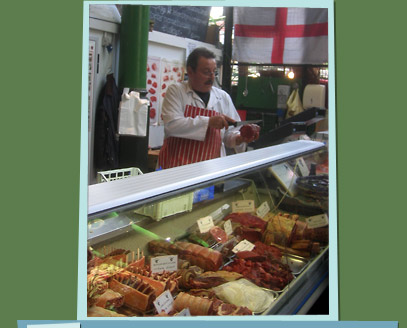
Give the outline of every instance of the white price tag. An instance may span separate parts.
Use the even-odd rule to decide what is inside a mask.
[[[317,228],[327,226],[329,223],[328,217],[326,214],[322,214],[322,215],[313,216],[308,218],[306,218],[306,223],[307,221],[308,228]]]
[[[222,214],[222,207],[218,209],[210,214],[210,215],[212,218],[216,218]]]
[[[251,251],[256,246],[250,242],[249,241],[245,239],[246,240],[243,240],[235,246],[232,250],[232,252],[237,253],[243,251]]]
[[[153,303],[158,313],[161,313],[163,310],[165,313],[169,313],[173,308],[174,299],[173,298],[171,294],[171,293],[167,290],[164,292],[159,296],[156,299]]]
[[[189,308],[185,308],[182,310],[177,314],[175,315],[178,316],[191,316],[191,314]]]
[[[232,203],[232,212],[236,213],[237,212],[244,213],[248,213],[255,212],[255,202],[252,200],[239,200],[241,201],[233,202]]]
[[[296,161],[301,174],[303,177],[308,176],[310,172],[306,164],[304,159],[301,157],[302,158],[298,158]]]
[[[152,258],[150,264],[152,274],[153,273],[161,273],[165,271],[168,272],[172,272],[177,270],[178,268],[178,256],[176,255],[169,255],[167,256],[160,256],[154,257]]]
[[[209,231],[214,225],[213,220],[211,216],[206,216],[208,217],[204,217],[198,220],[197,221],[198,226],[201,233],[205,233]]]
[[[228,236],[232,234],[233,232],[233,230],[231,220],[227,220],[224,224],[224,230]]]
[[[280,164],[272,165],[268,170],[272,173],[282,186],[289,192],[290,196],[295,196],[296,194],[295,182],[297,178],[297,176],[294,172],[292,168],[286,163],[282,163]]]
[[[265,217],[268,212],[269,214],[270,208],[267,202],[268,201],[264,201],[259,207],[256,212],[257,216],[261,217],[259,218],[263,218]]]

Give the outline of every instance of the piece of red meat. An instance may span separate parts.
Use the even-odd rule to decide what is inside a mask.
[[[235,254],[240,259],[256,261],[262,261],[266,260],[266,257],[257,253],[253,251],[242,251]]]
[[[215,240],[218,242],[222,243],[226,243],[228,241],[228,237],[225,231],[219,227],[217,226],[213,226],[215,227],[210,228],[209,232],[210,234],[213,238]]]
[[[234,231],[234,234],[241,237],[242,240],[246,239],[252,243],[254,243],[261,240],[263,236],[262,232],[258,229],[256,228],[251,228],[242,226],[238,226]]]
[[[246,227],[255,228],[259,228],[263,233],[266,228],[267,224],[267,222],[260,218],[256,216],[252,215],[248,213],[231,213],[224,218],[225,221],[230,220],[233,222],[239,223],[244,226]]]
[[[255,246],[254,251],[260,254],[264,254],[265,256],[279,260],[281,260],[282,256],[281,250],[274,246],[268,245],[265,244],[260,241],[253,242]]]
[[[249,125],[245,125],[240,128],[240,133],[243,138],[251,140],[253,139],[257,139],[255,138],[258,137],[259,132],[259,128],[257,125],[251,124],[247,124]]]

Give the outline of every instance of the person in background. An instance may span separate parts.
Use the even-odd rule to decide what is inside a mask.
[[[162,108],[162,118],[164,122],[164,142],[159,154],[158,167],[164,169],[193,163],[211,159],[226,155],[226,147],[231,148],[238,152],[245,152],[247,144],[257,139],[259,135],[257,126],[257,133],[251,138],[243,138],[237,128],[229,128],[229,124],[241,120],[230,97],[225,91],[213,86],[217,67],[214,53],[205,48],[195,48],[187,58],[187,67],[188,81],[170,85],[166,93]]]

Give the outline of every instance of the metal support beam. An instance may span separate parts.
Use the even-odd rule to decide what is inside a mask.
[[[231,92],[231,86],[232,64],[232,40],[233,18],[233,7],[224,7],[225,21],[224,49],[223,50],[223,61],[222,84],[222,89],[230,94]]]

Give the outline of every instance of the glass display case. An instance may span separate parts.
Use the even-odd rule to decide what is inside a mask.
[[[88,213],[88,275],[87,280],[88,316],[124,316],[128,317],[190,315],[262,315],[306,313],[320,291],[326,288],[328,279],[328,152],[323,143],[301,140],[198,163],[89,186]]]

